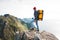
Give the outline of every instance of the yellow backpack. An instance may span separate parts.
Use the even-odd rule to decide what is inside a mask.
[[[42,22],[43,18],[43,10],[38,10],[38,20],[41,20]]]

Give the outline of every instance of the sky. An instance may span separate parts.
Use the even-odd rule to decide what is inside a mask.
[[[0,15],[9,14],[13,15],[19,18],[30,18],[34,17],[33,14],[34,13],[33,9],[34,5],[37,9],[38,10],[42,9],[43,11],[44,9],[43,20],[44,21],[40,21],[38,22],[39,24],[40,30],[45,30],[49,32],[55,34],[53,35],[57,35],[55,36],[59,38],[59,40],[60,40],[60,17],[59,19],[60,15],[60,0],[0,0]]]

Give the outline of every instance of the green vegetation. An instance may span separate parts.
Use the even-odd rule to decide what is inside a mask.
[[[28,30],[28,28],[26,24],[20,23],[23,21],[20,20],[19,22],[18,18],[14,17],[15,16],[7,15],[7,14],[3,16],[0,16],[0,36],[1,40],[14,40],[14,36],[17,30],[20,32],[23,32]]]

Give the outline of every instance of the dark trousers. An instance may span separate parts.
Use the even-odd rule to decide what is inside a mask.
[[[37,19],[33,19],[31,22],[31,23],[35,21],[37,27],[37,31],[39,31],[38,20]]]
[[[34,20],[36,21],[37,31],[39,31],[38,20]]]

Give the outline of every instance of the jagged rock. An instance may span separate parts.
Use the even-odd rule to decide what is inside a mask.
[[[8,14],[7,14],[3,16],[0,16],[0,38],[3,40],[14,40],[14,39],[16,32],[17,31],[22,32],[28,30],[27,26],[26,28],[25,25],[22,24],[21,21],[18,21],[18,18],[15,17]]]
[[[40,40],[41,38],[41,36],[38,31],[32,30],[25,32],[23,36],[22,40]]]
[[[44,31],[40,33],[41,32],[35,31],[27,31],[29,32],[25,32],[23,38],[23,40],[58,40],[54,35],[48,32]]]
[[[32,28],[30,30],[30,25],[32,27],[33,25],[32,26],[28,23],[26,23],[23,21],[21,20],[23,19],[19,19],[15,17],[8,14],[7,14],[3,16],[0,16],[0,40],[58,40],[54,35],[48,32],[44,31],[42,32],[36,31],[36,28]],[[29,27],[28,28],[28,26],[29,26]]]

